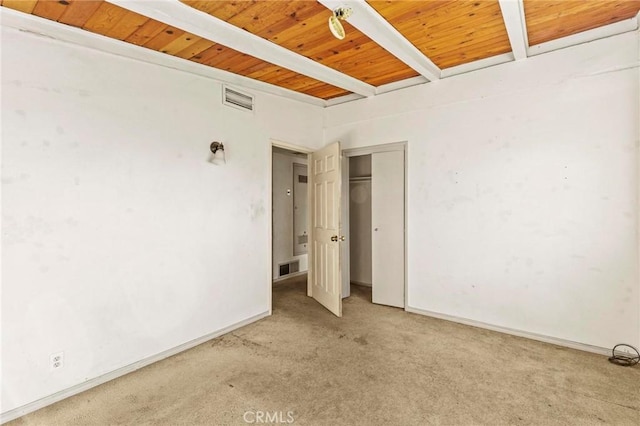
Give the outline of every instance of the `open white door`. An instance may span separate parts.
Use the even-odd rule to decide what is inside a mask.
[[[311,195],[312,223],[310,271],[309,279],[310,283],[310,295],[338,317],[342,316],[342,293],[340,262],[340,242],[345,239],[340,232],[341,178],[340,144],[334,143],[312,154],[309,170],[313,187]]]
[[[404,196],[404,151],[393,151],[372,154],[372,228],[372,303],[401,307],[405,307],[404,286]]]

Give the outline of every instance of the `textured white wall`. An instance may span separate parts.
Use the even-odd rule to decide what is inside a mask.
[[[208,79],[99,52],[4,28],[2,34],[2,402],[3,413],[269,310],[269,272],[271,268],[268,236],[270,138],[313,147],[322,143],[322,109],[258,92],[255,115],[221,106],[221,85]],[[227,149],[227,165],[209,163],[208,145],[213,139],[223,141]],[[49,354],[65,352],[65,368],[55,372],[49,371]]]
[[[638,32],[614,37],[392,93],[327,108],[325,142],[341,141],[345,149],[408,140],[408,303],[410,307],[542,335],[608,348],[619,342],[640,343],[640,301],[638,277],[638,167],[639,107]]]

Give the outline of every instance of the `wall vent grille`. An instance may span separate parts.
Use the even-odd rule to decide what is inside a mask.
[[[299,260],[293,260],[295,261],[286,262],[288,263],[279,264],[279,277],[281,277],[298,272],[299,272]]]
[[[224,87],[223,92],[223,104],[228,106],[246,111],[254,111],[254,96],[244,93],[238,91],[234,89],[228,87]]]

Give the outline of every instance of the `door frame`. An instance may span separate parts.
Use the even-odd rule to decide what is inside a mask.
[[[267,237],[269,258],[268,277],[267,281],[268,285],[268,297],[269,315],[272,315],[273,279],[273,186],[273,148],[276,147],[307,154],[308,166],[310,168],[310,155],[314,150],[309,148],[274,139],[270,139],[268,147],[268,176],[267,181],[269,192],[269,196],[267,201],[268,231],[268,239]],[[307,191],[307,223],[311,225],[311,211],[310,207],[311,197],[311,191]],[[309,260],[312,253],[312,247],[309,243],[307,254]],[[307,280],[307,294],[311,297],[311,288],[309,284],[309,280]],[[311,265],[309,261],[307,274],[311,274]]]
[[[343,149],[342,154],[343,161],[342,180],[342,210],[341,215],[343,235],[350,236],[349,211],[349,158],[353,157],[393,151],[404,151],[404,260],[404,310],[408,305],[408,232],[408,141],[392,143],[347,149]],[[342,298],[350,296],[350,240],[348,237],[345,242],[343,254],[341,258],[343,271],[342,272]]]

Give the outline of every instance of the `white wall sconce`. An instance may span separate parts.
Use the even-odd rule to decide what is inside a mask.
[[[210,144],[210,149],[211,153],[210,162],[214,164],[215,164],[216,156],[217,153],[220,152],[222,153],[222,157],[225,164],[226,164],[226,160],[225,151],[224,145],[221,142],[215,141]]]

